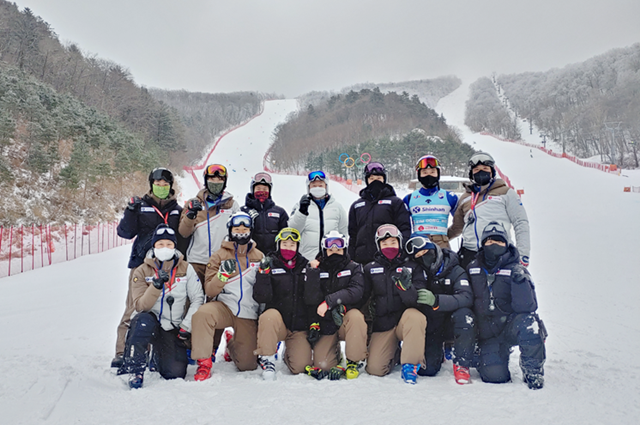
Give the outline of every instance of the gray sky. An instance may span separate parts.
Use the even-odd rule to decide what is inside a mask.
[[[138,83],[150,87],[211,92],[255,90],[295,96],[311,90],[336,90],[355,83],[368,82],[378,83],[429,78],[453,74],[465,79],[489,74],[546,70],[585,60],[612,48],[625,47],[640,41],[640,0],[402,0],[225,0],[17,0],[18,7],[29,7],[51,25],[62,41],[72,41],[85,51],[116,62],[129,69]]]

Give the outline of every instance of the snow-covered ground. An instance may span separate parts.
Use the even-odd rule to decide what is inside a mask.
[[[215,363],[211,380],[193,382],[194,366],[189,368],[186,380],[164,381],[154,373],[146,373],[144,389],[129,391],[124,378],[115,376],[108,366],[114,351],[115,329],[124,306],[129,246],[0,280],[0,319],[8,326],[0,350],[0,416],[2,424],[92,424],[115,423],[149,424],[172,423],[191,424],[274,423],[390,423],[571,424],[636,424],[639,413],[640,377],[633,359],[640,350],[640,317],[636,306],[640,293],[636,265],[640,230],[640,195],[621,191],[624,185],[640,185],[640,173],[632,173],[626,178],[580,167],[568,161],[547,156],[524,147],[475,134],[462,125],[468,84],[464,85],[439,103],[438,108],[474,147],[490,152],[516,187],[526,190],[523,199],[532,227],[531,269],[537,286],[541,314],[549,330],[545,389],[536,392],[526,389],[513,354],[511,368],[514,383],[499,385],[483,384],[474,370],[470,386],[455,385],[450,361],[435,378],[420,378],[416,387],[402,383],[397,370],[383,379],[362,374],[356,381],[318,382],[307,376],[291,376],[279,361],[277,382],[262,382],[259,371],[238,373],[230,363]],[[211,160],[227,164],[232,169],[228,188],[242,204],[252,174],[261,169],[262,158],[275,125],[297,107],[294,100],[266,102],[264,114],[224,138]],[[305,191],[304,177],[275,176],[274,199],[289,210]],[[331,190],[347,209],[356,195],[334,183]],[[195,193],[198,186],[183,178],[182,187],[185,198]]]

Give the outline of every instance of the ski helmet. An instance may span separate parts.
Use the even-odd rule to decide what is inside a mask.
[[[253,193],[254,189],[255,186],[259,184],[265,185],[269,187],[269,192],[271,195],[272,187],[273,185],[271,176],[268,173],[264,172],[260,172],[253,176],[252,178],[250,186],[250,192]]]
[[[324,172],[320,170],[316,171],[314,171],[308,174],[307,185],[307,194],[310,194],[310,186],[311,182],[316,181],[323,181],[325,184],[327,193],[329,193],[329,180]]]
[[[325,235],[322,240],[322,249],[327,250],[334,246],[340,249],[347,249],[349,241],[349,237],[341,234],[341,233],[333,229],[332,231]]]
[[[173,184],[174,178],[172,172],[166,168],[159,167],[151,171],[148,178],[149,181],[150,189],[153,190],[153,185],[154,181],[159,180],[163,180],[170,184],[171,189]]]
[[[206,167],[203,172],[204,187],[207,188],[207,179],[210,177],[221,177],[224,181],[222,191],[224,191],[227,185],[227,181],[228,175],[227,169],[224,165],[218,164],[211,164]]]
[[[235,242],[242,245],[248,243],[251,238],[254,228],[252,219],[250,215],[242,211],[238,211],[232,215],[227,221],[228,235],[229,240]],[[231,232],[234,227],[238,227],[241,225],[250,229],[248,236],[244,238],[240,238],[236,236]]]
[[[440,162],[435,156],[431,155],[423,155],[417,162],[415,168],[419,178],[420,176],[420,170],[428,168],[435,168],[438,174],[438,178],[440,178],[441,169],[440,166]]]
[[[297,243],[296,248],[296,252],[299,248],[299,244],[301,236],[298,230],[294,228],[287,227],[282,229],[278,234],[275,239],[276,246],[279,251],[280,247],[279,242],[285,240],[291,240]]]
[[[384,224],[380,226],[376,229],[375,241],[378,249],[380,252],[380,246],[379,242],[388,238],[392,237],[397,238],[399,242],[399,245],[402,249],[403,241],[402,234],[396,226],[392,224]]]
[[[383,176],[384,180],[383,181],[385,184],[387,181],[387,177],[386,170],[383,164],[379,162],[369,162],[364,168],[363,172],[365,181],[368,186],[368,180],[371,175],[376,175]]]
[[[492,178],[495,178],[496,173],[495,168],[495,159],[489,154],[481,151],[474,154],[470,159],[468,163],[469,167],[469,179],[473,181],[473,168],[479,165],[483,165],[491,167]]]

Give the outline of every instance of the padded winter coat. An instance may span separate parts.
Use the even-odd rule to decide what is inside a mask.
[[[178,254],[178,259],[160,263],[153,255],[153,250],[149,250],[143,264],[134,270],[131,280],[131,293],[135,310],[133,317],[138,312],[150,312],[160,319],[161,328],[167,331],[181,328],[191,333],[191,317],[204,302],[204,295],[201,283],[192,266],[183,260],[182,254]],[[175,275],[173,279],[166,283],[163,289],[154,288],[152,281],[161,265],[171,276],[175,268]],[[173,305],[167,302],[169,297],[173,297]]]
[[[124,214],[117,228],[117,232],[119,236],[125,239],[132,239],[136,237],[132,247],[128,268],[133,269],[139,266],[144,262],[146,255],[150,248],[154,230],[159,224],[166,223],[177,232],[182,208],[177,204],[175,193],[172,189],[170,195],[165,201],[158,198],[150,192],[142,197],[142,203],[139,208],[133,211],[128,208],[125,208]]]
[[[266,304],[265,309],[275,308],[281,315],[286,328],[291,331],[305,331],[309,329],[308,309],[304,299],[305,272],[308,261],[297,252],[295,259],[295,265],[293,269],[285,267],[282,259],[276,254],[272,252],[271,257],[273,261],[270,272],[266,274],[258,273],[253,291],[253,297],[256,302]]]
[[[474,296],[474,306],[480,339],[487,339],[499,336],[502,332],[510,317],[520,313],[534,313],[538,308],[534,285],[528,270],[519,263],[519,251],[511,244],[508,251],[499,260],[496,266],[492,269],[488,269],[484,262],[483,248],[478,253],[475,260],[469,264],[467,269]]]
[[[328,196],[324,208],[320,208],[318,204],[312,200],[307,215],[300,213],[299,208],[299,202],[295,205],[291,216],[288,223],[288,227],[296,228],[301,234],[301,238],[299,251],[307,260],[311,261],[315,259],[321,248],[322,237],[334,229],[344,235],[348,234],[348,228],[347,215],[342,205],[331,196]]]
[[[253,298],[253,290],[256,280],[256,275],[259,263],[263,256],[262,252],[255,248],[255,242],[251,241],[246,247],[247,251],[243,253],[243,249],[238,247],[236,243],[225,239],[220,249],[211,256],[206,268],[204,289],[207,296],[225,304],[236,317],[246,319],[257,319],[259,305]],[[236,270],[225,283],[219,280],[217,275],[222,261],[230,259],[236,261]]]
[[[407,257],[401,257],[390,261],[380,253],[376,253],[374,261],[364,266],[365,285],[371,287],[373,304],[375,312],[373,320],[373,332],[384,332],[393,329],[398,323],[402,315],[407,308],[418,308],[417,299],[417,289],[425,286],[424,282],[419,281],[421,277],[419,273],[415,276],[418,280],[412,278],[412,285],[405,291],[398,289],[394,283],[393,278],[400,275],[403,266],[410,268]]]
[[[361,264],[372,262],[377,251],[375,240],[375,233],[378,227],[383,224],[394,224],[402,233],[404,242],[411,236],[411,215],[404,203],[396,194],[392,186],[385,184],[377,197],[372,194],[368,186],[360,191],[360,199],[352,204],[349,211],[349,222],[348,226],[350,239],[348,250],[349,254],[354,261]]]
[[[275,238],[281,229],[287,227],[289,217],[285,210],[277,205],[269,197],[263,204],[254,198],[253,194],[250,193],[246,195],[245,206],[241,207],[242,211],[247,212],[252,209],[257,211],[259,215],[253,220],[254,228],[252,238],[256,243],[258,249],[264,253],[269,253],[276,250]]]
[[[509,229],[513,226],[518,250],[522,256],[530,256],[530,239],[529,224],[526,212],[519,197],[513,189],[509,188],[502,179],[494,179],[487,185],[480,187],[470,184],[465,184],[466,193],[461,196],[451,226],[448,230],[448,237],[452,239],[462,234],[464,247],[477,253],[481,245],[480,238],[485,227],[492,221],[496,221],[502,224],[509,234]],[[477,196],[475,206],[472,199]]]
[[[207,209],[206,195],[209,193],[207,189],[202,189],[198,193],[196,197],[205,208],[197,213],[195,219],[190,219],[186,216],[188,209],[184,209],[180,218],[179,232],[184,237],[192,236],[190,245],[187,250],[187,258],[190,263],[203,264],[207,264],[210,258],[220,247],[222,242],[228,233],[227,222],[231,215],[239,211],[240,208],[237,202],[233,199],[233,195],[225,191],[217,204]]]
[[[309,324],[316,322],[320,323],[320,334],[325,335],[332,335],[339,330],[332,317],[331,310],[339,304],[345,305],[347,311],[354,308],[359,309],[364,303],[367,292],[361,266],[350,260],[349,254],[341,256],[343,260],[339,262],[332,268],[328,267],[324,257],[317,268],[306,267],[305,300],[310,312],[311,319]],[[317,308],[324,300],[329,308],[324,317],[317,316]]]

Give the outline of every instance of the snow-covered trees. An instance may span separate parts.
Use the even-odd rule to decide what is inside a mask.
[[[465,118],[465,122],[474,132],[487,131],[511,139],[516,139],[520,137],[520,133],[515,119],[511,117],[506,107],[499,98],[494,85],[489,78],[482,77],[471,85],[469,98],[466,103]]]

